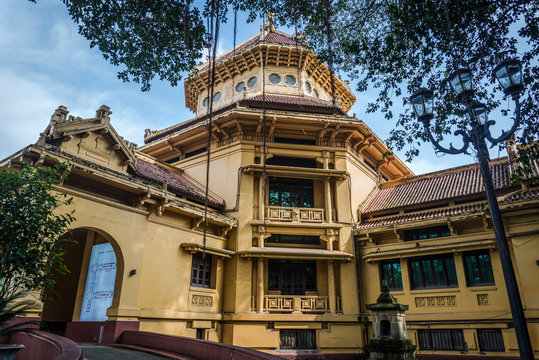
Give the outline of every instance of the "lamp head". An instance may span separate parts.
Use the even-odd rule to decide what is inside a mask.
[[[419,121],[428,124],[433,117],[433,91],[423,88],[419,88],[410,98],[410,102],[411,100],[413,110]]]
[[[520,61],[512,58],[504,59],[500,64],[499,63],[493,71],[493,74],[501,84],[503,89],[506,94],[515,97],[519,97],[524,88],[522,81],[522,69]]]
[[[479,125],[484,125],[487,123],[488,119],[488,115],[487,110],[485,105],[481,103],[473,100],[469,107],[473,117],[472,121],[476,121]]]
[[[468,98],[472,98],[474,91],[473,89],[472,74],[470,70],[466,68],[459,68],[452,73],[449,77],[449,81],[452,88],[459,97]]]

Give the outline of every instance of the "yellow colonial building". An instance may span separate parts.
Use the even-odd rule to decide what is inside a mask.
[[[382,279],[386,279],[401,304],[409,304],[408,331],[421,353],[516,355],[515,342],[501,271],[477,167],[473,165],[415,177],[403,162],[393,155],[386,156],[388,149],[364,122],[346,114],[356,100],[347,82],[331,75],[329,69],[292,37],[266,24],[259,34],[216,59],[213,104],[209,100],[209,63],[201,64],[185,84],[186,106],[197,115],[192,119],[159,131],[146,130],[145,143],[141,148],[122,139],[110,124],[111,109],[103,105],[92,119],[69,116],[66,107],[59,107],[37,142],[0,163],[12,167],[23,161],[38,166],[66,161],[71,173],[56,189],[73,197],[76,222],[72,236],[78,242],[66,246],[69,275],[56,275],[58,298],[45,304],[38,315],[49,329],[80,341],[113,342],[126,328],[206,339],[284,355],[319,353],[360,353],[369,337],[371,323],[365,305],[376,301]],[[537,189],[522,193],[510,183],[507,157],[492,163],[530,328],[534,346],[539,349],[539,266]],[[205,187],[208,150],[209,154],[208,197]],[[207,139],[210,120],[212,129],[209,149]],[[207,198],[207,226],[203,223]]]

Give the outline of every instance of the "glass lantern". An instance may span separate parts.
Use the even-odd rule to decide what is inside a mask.
[[[471,97],[473,94],[473,89],[472,74],[470,70],[465,68],[460,68],[455,71],[450,75],[449,80],[451,86],[455,92],[458,96]]]
[[[493,73],[503,87],[505,93],[509,95],[516,96],[520,95],[524,88],[522,83],[522,79],[521,64],[519,60],[509,58],[503,61],[494,69]]]
[[[433,91],[428,90],[424,88],[420,88],[409,98],[412,104],[413,110],[418,119],[423,122],[428,122],[432,119],[433,115]]]
[[[487,110],[485,105],[479,102],[473,101],[470,106],[470,110],[476,122],[481,125],[485,125],[488,121],[488,117]]]

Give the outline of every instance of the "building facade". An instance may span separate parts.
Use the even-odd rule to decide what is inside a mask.
[[[56,189],[73,197],[76,222],[72,236],[77,242],[66,247],[66,262],[72,273],[57,276],[57,299],[46,303],[37,315],[52,330],[81,341],[113,341],[126,328],[207,339],[279,354],[361,352],[371,332],[366,304],[376,302],[382,279],[386,279],[400,303],[409,305],[408,332],[421,352],[516,354],[505,290],[477,169],[473,166],[417,177],[394,155],[387,156],[388,149],[364,122],[346,114],[356,100],[347,83],[338,78],[306,48],[268,22],[255,37],[217,58],[211,118],[209,112],[208,63],[199,65],[196,73],[185,84],[186,106],[196,114],[194,118],[166,129],[146,132],[144,146],[138,147],[123,140],[110,124],[110,109],[103,105],[90,120],[69,116],[66,107],[58,107],[37,143],[4,160],[1,166],[15,166],[22,161],[38,166],[67,161],[72,172]],[[517,271],[535,346],[539,346],[537,324],[538,266],[536,189],[523,194],[510,184],[506,158],[493,163],[514,254],[515,264],[534,271]],[[208,150],[209,159],[207,227],[204,222],[205,187]],[[436,349],[436,342],[449,336],[456,344]],[[212,128],[209,150],[207,141],[209,120]]]

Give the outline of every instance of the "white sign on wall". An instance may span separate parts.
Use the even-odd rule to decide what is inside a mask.
[[[113,297],[116,274],[117,267],[115,254],[111,244],[107,242],[102,244],[94,245],[92,249],[90,261],[83,300],[80,317],[80,321],[107,321],[106,309],[111,306]]]

